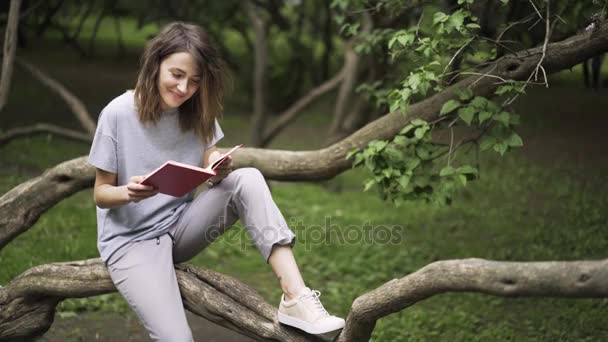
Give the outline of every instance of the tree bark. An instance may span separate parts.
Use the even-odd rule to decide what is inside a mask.
[[[10,4],[4,42],[2,66],[2,73],[0,77],[0,112],[2,111],[7,102],[9,93],[12,74],[13,70],[17,44],[19,15],[21,0],[12,0]]]
[[[92,137],[95,135],[96,125],[83,102],[60,83],[30,63],[23,60],[17,60],[17,64],[18,64],[29,72],[43,84],[59,95],[63,99],[87,133]]]

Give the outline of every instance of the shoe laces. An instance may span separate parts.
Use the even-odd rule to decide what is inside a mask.
[[[303,295],[302,300],[306,301],[311,304],[316,312],[321,316],[329,316],[329,314],[326,310],[322,304],[319,299],[321,292],[316,290],[312,290],[309,294]]]

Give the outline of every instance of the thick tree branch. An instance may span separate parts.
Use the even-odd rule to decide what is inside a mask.
[[[66,103],[88,134],[92,137],[95,133],[96,125],[82,101],[60,83],[30,63],[17,59],[17,64],[25,69],[43,84],[59,95]]]
[[[368,341],[377,319],[406,308],[435,295],[450,292],[474,292],[506,297],[536,297],[595,298],[608,297],[608,259],[599,261],[541,262],[501,262],[478,259],[440,261],[430,264],[411,274],[399,279],[394,279],[359,297],[353,302],[345,328],[338,337],[337,341]],[[16,278],[4,288],[0,288],[0,340],[26,339],[44,333],[51,326],[56,305],[65,298],[92,296],[115,291],[106,268],[99,258],[75,262],[51,264],[34,267]],[[283,326],[276,321],[276,308],[269,304],[253,290],[236,279],[208,270],[185,264],[176,265],[176,272],[185,307],[196,314],[225,327],[258,340],[303,341],[320,341],[322,337],[311,336]]]
[[[88,135],[84,133],[45,123],[38,123],[30,126],[19,127],[11,129],[5,132],[0,132],[0,146],[2,146],[14,139],[27,136],[31,136],[37,134],[51,134],[76,141],[90,144],[92,142],[92,138]]]
[[[5,36],[3,52],[2,71],[0,78],[0,113],[7,102],[13,69],[17,44],[19,15],[21,0],[12,0],[10,4]]]
[[[502,262],[479,259],[439,261],[428,265],[414,273],[399,279],[395,279],[359,297],[354,301],[344,329],[339,337],[338,341],[368,341],[375,325],[377,319],[404,309],[432,296],[449,292],[475,292],[504,297],[549,297],[572,298],[599,298],[608,297],[608,259],[596,261],[546,262]]]
[[[5,287],[0,288],[0,341],[22,339],[30,339],[47,331],[52,323],[56,305],[65,298],[85,297],[114,292],[115,288],[101,259],[90,259],[82,261],[50,264],[34,267],[17,277]],[[181,292],[186,308],[198,315],[225,327],[258,340],[297,341],[324,341],[321,339],[281,325],[276,320],[276,309],[265,301],[262,297],[249,287],[236,279],[210,270],[202,269],[186,264],[176,265],[176,272]]]
[[[14,238],[31,227],[43,213],[60,201],[81,190],[92,186],[94,182],[94,168],[86,163],[86,157],[82,157],[62,163],[46,171],[40,176],[29,180],[15,187],[0,198],[0,250]]]

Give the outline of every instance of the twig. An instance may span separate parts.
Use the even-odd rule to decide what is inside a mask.
[[[474,36],[466,42],[463,46],[459,48],[448,63],[445,67],[443,71],[444,75],[450,65],[461,51],[471,43],[476,37]]]
[[[543,18],[540,12],[533,1],[534,0],[529,0],[529,1],[531,4],[533,8],[536,12],[542,21]]]

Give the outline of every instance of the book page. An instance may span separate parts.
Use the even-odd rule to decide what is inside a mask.
[[[237,145],[230,150],[224,154],[222,154],[219,158],[209,165],[206,169],[210,170],[208,171],[212,171],[214,170],[223,162],[237,149],[242,146],[242,144],[238,144],[240,145]]]

